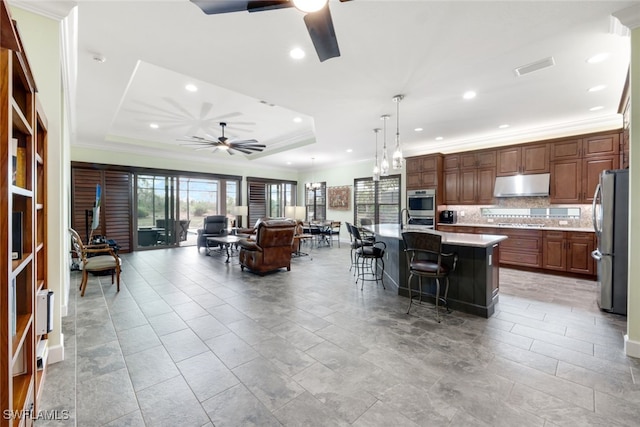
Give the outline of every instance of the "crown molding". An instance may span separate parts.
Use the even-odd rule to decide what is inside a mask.
[[[617,12],[613,13],[613,16],[619,20],[621,24],[632,30],[640,27],[640,5],[634,5],[627,8],[621,10]]]
[[[72,9],[77,6],[77,2],[73,1],[44,1],[22,0],[10,0],[9,3],[12,7],[17,7],[27,11],[53,19],[57,20],[61,20],[68,16]]]

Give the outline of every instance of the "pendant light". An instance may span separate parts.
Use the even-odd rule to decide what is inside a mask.
[[[389,169],[389,162],[387,157],[386,134],[386,123],[390,116],[388,115],[382,115],[380,120],[383,120],[384,126],[383,125],[384,130],[383,137],[384,137],[383,142],[383,151],[381,163],[380,168],[381,176],[387,176]]]
[[[312,166],[312,182],[305,184],[308,189],[316,190],[320,188],[321,188],[322,184],[320,182],[316,182],[315,180],[315,176],[314,163],[315,158],[311,158]]]
[[[379,133],[381,129],[377,128],[376,128],[372,131],[374,131],[376,136],[375,153],[375,163],[373,169],[373,175],[372,177],[373,181],[379,181],[380,177],[380,169],[378,165],[378,133]]]
[[[395,137],[396,144],[394,152],[392,158],[392,163],[393,169],[401,169],[403,162],[403,156],[401,148],[400,140],[399,125],[399,106],[400,102],[404,97],[404,95],[397,95],[393,97],[393,101],[397,103],[397,113],[396,117],[397,121],[396,134],[396,139]]]

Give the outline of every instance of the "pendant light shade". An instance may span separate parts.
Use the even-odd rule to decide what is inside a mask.
[[[389,171],[389,162],[387,157],[386,134],[386,123],[390,116],[388,115],[381,116],[381,120],[383,120],[384,126],[383,125],[384,130],[383,135],[384,139],[383,140],[383,150],[381,163],[380,168],[381,176],[387,176]]]
[[[378,134],[381,130],[378,128],[374,129],[376,143],[375,144],[375,162],[374,164],[372,177],[373,181],[379,181],[380,177],[380,169],[378,165]]]
[[[306,188],[316,190],[322,187],[321,183],[316,181],[315,179],[314,162],[315,158],[311,158],[312,166],[312,182],[308,183],[306,183]]]
[[[393,153],[392,159],[392,163],[393,169],[401,169],[403,164],[403,156],[400,142],[399,123],[399,105],[401,101],[404,97],[404,95],[397,95],[393,97],[393,101],[396,102],[397,108],[397,112],[396,117],[397,121],[395,143],[396,141],[395,149]]]

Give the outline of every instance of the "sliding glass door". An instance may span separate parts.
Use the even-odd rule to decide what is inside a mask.
[[[157,246],[175,246],[178,242],[176,231],[176,213],[179,212],[178,183],[178,177],[162,175],[136,175],[136,189],[137,247],[142,248]]]

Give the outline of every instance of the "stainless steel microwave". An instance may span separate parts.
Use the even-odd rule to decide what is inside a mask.
[[[436,194],[435,189],[427,189],[423,190],[413,190],[407,191],[407,208],[411,217],[422,218],[434,217],[436,209]]]

